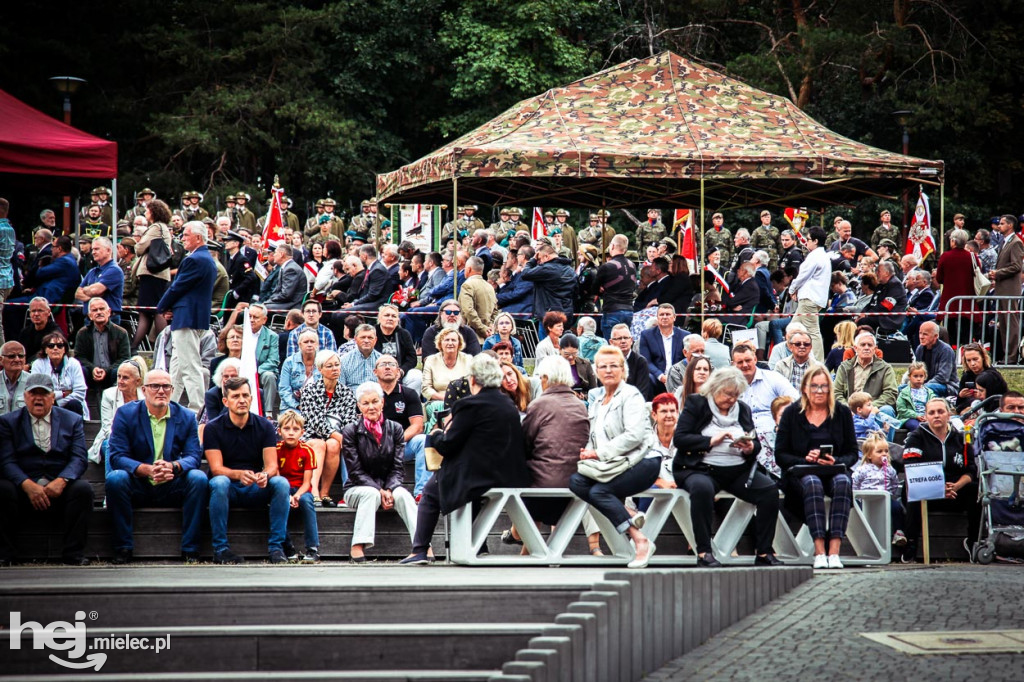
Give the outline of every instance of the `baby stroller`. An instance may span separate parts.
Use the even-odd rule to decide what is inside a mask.
[[[976,561],[983,564],[992,563],[998,549],[1000,555],[1024,557],[1024,472],[1024,419],[1019,415],[995,412],[979,415],[974,427],[974,447],[979,478],[979,494],[981,498],[982,514],[978,541],[974,552]]]

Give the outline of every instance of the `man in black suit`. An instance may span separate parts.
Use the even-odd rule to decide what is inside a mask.
[[[81,480],[87,466],[87,454],[82,416],[55,406],[55,391],[52,380],[48,375],[32,374],[26,383],[24,397],[26,406],[0,417],[0,566],[11,565],[15,557],[14,534],[20,526],[19,514],[33,512],[59,514],[64,526],[62,561],[70,565],[88,566],[89,561],[84,555],[87,540],[88,524],[93,505],[93,490],[88,482]]]
[[[360,285],[358,298],[342,306],[342,310],[353,311],[375,311],[388,300],[392,292],[388,290],[389,276],[388,270],[377,258],[377,249],[371,244],[365,244],[359,248],[359,258],[365,269],[361,274],[362,280]]]
[[[274,261],[280,269],[277,286],[271,298],[263,302],[269,310],[287,310],[300,308],[308,288],[308,281],[302,269],[293,259],[293,252],[292,247],[286,244],[279,244],[275,250],[273,256]]]
[[[727,310],[737,314],[733,316],[722,316],[722,322],[730,321],[739,324],[746,324],[749,317],[753,312],[761,297],[761,291],[754,277],[757,268],[752,262],[748,261],[739,266],[737,273],[737,279],[724,303]]]
[[[243,247],[245,240],[244,236],[234,231],[229,231],[224,241],[227,258],[226,268],[229,278],[231,300],[234,304],[241,303],[250,303],[259,288],[259,281],[252,264],[243,251]]]

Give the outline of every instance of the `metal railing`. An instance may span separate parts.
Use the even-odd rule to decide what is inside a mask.
[[[946,325],[950,338],[950,344],[957,348],[973,341],[988,347],[993,365],[1001,366],[1015,365],[1020,362],[1022,331],[1022,312],[1024,301],[1021,296],[958,296],[950,299],[935,322]]]

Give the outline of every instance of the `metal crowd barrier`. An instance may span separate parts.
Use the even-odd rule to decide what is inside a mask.
[[[633,558],[633,549],[627,537],[617,532],[601,513],[591,514],[612,554],[603,556],[574,552],[569,548],[590,506],[566,488],[495,488],[485,494],[487,503],[474,521],[470,504],[452,512],[449,521],[450,542],[449,555],[452,563],[470,566],[503,565],[624,565]],[[846,537],[856,554],[841,556],[845,565],[885,565],[891,562],[891,526],[889,494],[884,491],[855,491]],[[689,494],[683,489],[652,489],[633,496],[652,498],[642,533],[656,544],[669,519],[674,518],[691,550],[677,553],[658,546],[649,563],[659,566],[696,565],[695,542],[690,516]],[[712,540],[714,556],[725,565],[751,565],[755,555],[737,553],[737,545],[754,516],[754,505],[735,499]],[[794,535],[780,512],[777,524],[774,548],[779,559],[794,566],[813,564],[813,541],[805,525]],[[524,499],[550,498],[567,500],[568,505],[550,537],[545,539],[524,503]],[[492,532],[503,530],[495,525],[506,522],[503,510],[515,526],[527,551],[525,555],[478,554]],[[728,495],[719,495],[717,499],[732,498]]]
[[[988,346],[993,364],[1003,366],[1017,364],[1024,328],[1024,317],[1022,311],[1024,300],[1021,296],[957,296],[948,301],[943,312],[936,321],[947,326],[949,332],[951,345],[958,347],[971,342],[978,342]]]

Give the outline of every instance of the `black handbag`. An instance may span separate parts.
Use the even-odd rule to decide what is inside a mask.
[[[164,271],[171,265],[172,257],[171,251],[161,235],[151,241],[147,252],[146,267],[149,272],[154,274]]]

